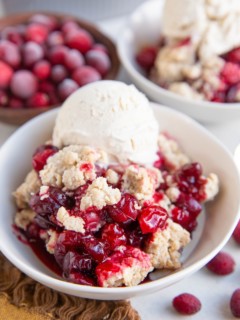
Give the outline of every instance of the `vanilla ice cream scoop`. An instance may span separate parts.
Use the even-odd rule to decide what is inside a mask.
[[[142,164],[151,164],[156,160],[157,144],[157,139],[159,131],[158,124],[150,107],[148,99],[132,85],[127,85],[117,81],[98,81],[90,84],[81,88],[71,95],[64,103],[58,114],[53,134],[53,141],[54,145],[61,147],[74,144],[81,145],[87,145],[102,149],[117,161],[122,163],[126,163],[130,161]]]

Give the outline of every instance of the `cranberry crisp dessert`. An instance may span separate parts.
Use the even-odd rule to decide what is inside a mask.
[[[235,0],[224,1],[206,0],[184,0],[180,2],[177,0],[167,0],[163,9],[162,24],[162,38],[159,45],[155,46],[145,46],[136,54],[136,60],[140,67],[145,71],[148,78],[158,85],[172,92],[180,95],[188,99],[228,103],[240,102],[240,2]]]
[[[204,202],[212,199],[218,193],[218,177],[212,173],[207,178],[203,175],[201,165],[190,160],[174,139],[165,134],[160,134],[158,141],[158,159],[153,166],[145,166],[132,163],[128,165],[114,164],[109,163],[107,155],[104,151],[85,146],[73,145],[60,149],[50,144],[43,145],[36,149],[32,159],[32,170],[14,194],[18,209],[15,219],[15,224],[29,243],[40,243],[49,254],[53,256],[65,279],[79,284],[108,287],[133,286],[141,283],[153,269],[175,269],[180,267],[181,250],[189,243],[191,232],[197,227],[197,218],[201,211]]]

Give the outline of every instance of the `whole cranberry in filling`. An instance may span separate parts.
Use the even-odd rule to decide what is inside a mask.
[[[184,208],[175,207],[171,210],[170,214],[170,218],[171,217],[173,221],[179,224],[184,228],[190,232],[191,232],[196,228],[197,224],[196,217],[187,210]]]
[[[143,208],[142,210],[138,217],[138,219],[142,233],[144,234],[148,233],[152,233],[156,231],[159,228],[163,230],[166,226],[166,222],[168,217],[168,213],[167,212],[164,208],[154,205]]]
[[[80,203],[82,198],[85,194],[88,187],[88,184],[84,184],[86,185],[83,185],[76,189],[74,193],[75,206],[74,210],[80,210]]]
[[[38,172],[41,170],[42,170],[46,163],[48,158],[58,152],[58,148],[54,146],[50,145],[43,145],[36,149],[36,150],[34,154],[33,153],[32,164],[33,168]]]
[[[95,267],[95,264],[91,257],[88,255],[86,255],[80,254],[74,251],[69,251],[65,256],[63,260],[63,272],[65,276],[67,276],[74,271],[79,271],[85,273],[90,273],[92,272],[94,267]]]
[[[110,206],[108,208],[109,214],[111,218],[115,221],[119,223],[123,223],[130,222],[136,220],[137,217],[139,212],[138,207],[138,202],[136,198],[130,194],[126,193],[124,194],[123,194],[120,200],[116,205]]]
[[[104,243],[95,238],[96,237],[90,236],[92,237],[84,238],[83,238],[82,242],[84,247],[84,251],[92,257],[95,261],[99,263],[103,261],[103,260],[107,258],[107,251],[105,246]]]
[[[146,239],[147,235],[144,235],[141,230],[139,224],[134,222],[126,232],[128,244],[131,246],[139,248],[142,248],[144,244],[144,240]]]
[[[154,65],[154,61],[155,61],[157,53],[157,48],[155,47],[145,47],[137,54],[136,59],[137,63],[144,69],[147,71]]]
[[[122,229],[119,225],[112,223],[113,224],[108,224],[103,227],[102,234],[102,240],[108,245],[111,250],[113,250],[117,247],[122,245],[126,245],[127,239],[123,227]]]
[[[94,286],[95,284],[94,280],[90,277],[86,275],[79,272],[74,271],[73,273],[72,271],[66,279],[71,282],[82,285]]]
[[[53,187],[48,187],[45,195],[40,197],[39,193],[33,195],[30,201],[30,205],[33,210],[38,214],[42,215],[43,216],[48,216],[52,214],[55,214],[59,208],[63,206],[70,209],[73,204],[72,199],[65,194],[61,189]]]
[[[82,212],[79,212],[79,214],[84,221],[85,223],[84,225],[85,229],[91,232],[98,231],[103,224],[105,224],[104,219],[104,217],[101,210],[100,210],[95,207],[89,207],[86,211]]]

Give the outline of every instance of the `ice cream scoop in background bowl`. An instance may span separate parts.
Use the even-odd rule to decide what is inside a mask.
[[[118,39],[118,51],[120,59],[124,67],[134,84],[152,100],[170,107],[182,112],[195,119],[205,123],[219,123],[233,120],[240,117],[240,103],[219,103],[204,101],[189,100],[181,96],[162,88],[147,78],[144,73],[138,65],[135,60],[136,55],[142,47],[149,45],[158,45],[161,34],[162,15],[164,0],[151,0],[153,1],[148,1],[138,7],[129,18],[129,20]]]
[[[20,92],[19,96],[14,92],[12,92],[12,86],[8,84],[6,89],[7,97],[3,94],[1,87],[0,98],[0,121],[12,124],[19,125],[39,114],[55,107],[59,106],[60,102],[64,100],[59,92],[60,84],[66,79],[72,79],[74,71],[77,69],[75,62],[81,66],[80,60],[84,64],[90,64],[85,62],[85,53],[76,48],[76,43],[69,44],[67,38],[72,31],[81,30],[85,31],[89,34],[93,41],[92,45],[96,44],[100,44],[100,51],[106,49],[110,62],[109,70],[100,77],[104,79],[116,79],[120,65],[115,45],[111,39],[103,33],[92,23],[73,16],[50,12],[32,12],[30,13],[18,13],[0,18],[0,29],[1,43],[7,40],[8,44],[7,49],[1,53],[0,60],[7,63],[7,73],[9,69],[8,63],[11,66],[10,60],[16,59],[17,67],[12,66],[15,72],[22,69],[27,70],[28,76],[26,81],[26,75],[18,77],[18,82],[15,86],[19,87],[23,82],[23,88]],[[26,29],[26,25],[38,24],[45,26],[47,19],[52,19],[59,24],[69,21],[67,28],[59,30],[60,26],[47,26],[48,36],[42,42],[33,36],[38,33],[33,30],[30,35],[22,34]],[[43,93],[49,97],[49,104],[43,102],[44,97],[38,98],[36,103],[36,99],[29,102],[32,97],[21,97],[21,91],[26,90],[25,84],[29,87],[36,87],[35,81],[37,81],[37,88],[33,89],[34,93]],[[68,64],[61,57],[54,61],[51,60],[50,51],[63,44],[65,50],[74,49],[68,57]],[[50,75],[44,78],[33,75],[36,63],[43,60],[50,63]],[[79,82],[76,86],[77,79],[74,80],[76,87],[82,86]],[[35,59],[36,61],[31,63],[26,61],[30,59]],[[74,85],[67,83],[64,88]],[[53,68],[57,66],[54,71],[55,75],[53,78]],[[62,49],[60,56],[64,53]],[[32,36],[35,40],[30,40]],[[29,81],[29,72],[31,78]]]
[[[12,225],[16,209],[13,198],[12,193],[22,182],[31,167],[31,157],[35,148],[51,138],[59,108],[49,111],[33,119],[17,130],[0,149],[0,201],[1,205],[0,216],[0,250],[16,267],[34,279],[47,286],[62,292],[77,296],[95,299],[110,300],[126,299],[132,297],[154,292],[171,285],[201,268],[226,244],[239,218],[240,192],[240,181],[238,172],[231,155],[220,142],[199,124],[185,115],[158,104],[150,104],[156,118],[156,122],[162,131],[166,131],[173,136],[177,137],[179,143],[192,160],[200,162],[203,166],[206,173],[215,172],[220,180],[220,193],[212,203],[206,206],[205,210],[200,219],[198,228],[194,231],[192,240],[184,252],[182,259],[182,268],[164,274],[155,270],[151,275],[152,281],[131,287],[110,288],[92,287],[70,283],[65,281],[50,270],[36,257],[31,248],[20,241],[13,232]],[[133,93],[132,102],[132,107],[137,103],[147,103],[143,95],[137,102]],[[79,119],[79,129],[83,128],[87,129],[83,119]],[[132,120],[134,126],[144,120],[139,118]],[[116,88],[116,84],[108,81],[109,88]],[[56,129],[55,140],[62,141]],[[119,88],[121,92],[117,96],[124,92],[122,83]],[[88,132],[90,137],[92,128],[88,126]],[[85,94],[78,100],[84,102]],[[81,91],[88,92],[88,88],[84,87]],[[72,111],[76,108],[73,102]],[[129,99],[123,95],[121,99]],[[155,124],[153,124],[153,134],[155,129]],[[153,116],[150,111],[149,119]],[[74,100],[78,95],[74,93]],[[72,96],[68,99],[72,103]],[[132,124],[130,118],[128,126]],[[204,145],[204,152],[200,147]],[[105,130],[106,137],[110,138]],[[125,111],[132,113],[131,109]],[[91,138],[95,137],[94,131]],[[125,124],[119,120],[121,125]],[[115,98],[110,97],[110,101]],[[100,96],[104,97],[104,93]]]

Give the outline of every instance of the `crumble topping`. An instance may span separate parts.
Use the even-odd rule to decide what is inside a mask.
[[[22,209],[22,210],[17,212],[15,216],[15,220],[14,221],[17,227],[26,231],[29,224],[33,221],[36,214],[33,210],[29,209]]]
[[[101,210],[104,206],[109,205],[113,205],[119,202],[121,198],[121,193],[119,189],[115,188],[113,188],[107,184],[107,179],[102,177],[98,177],[98,178],[94,180],[90,186],[88,188],[86,193],[83,197],[81,201],[80,208],[81,210],[85,210],[88,208],[93,206]]]
[[[60,207],[57,213],[56,217],[59,222],[63,225],[66,230],[70,230],[81,233],[85,233],[85,229],[84,226],[85,222],[84,221],[81,217],[71,216],[67,210],[63,207]]]
[[[190,233],[178,224],[169,219],[168,222],[168,226],[164,231],[160,230],[152,234],[149,240],[146,245],[145,250],[150,256],[152,264],[155,268],[160,269],[175,269],[180,267],[181,265],[180,259],[181,255],[180,250],[186,246],[190,241]]]
[[[46,246],[47,251],[51,254],[54,254],[55,247],[57,242],[58,237],[58,233],[55,231],[50,229],[50,230],[47,231]]]
[[[149,200],[153,195],[156,189],[163,180],[160,171],[154,168],[144,168],[137,165],[130,165],[125,171],[122,177],[123,182],[122,186],[123,190],[135,196],[139,200]]]
[[[29,202],[31,198],[31,196],[39,191],[41,184],[37,174],[34,170],[31,170],[27,175],[24,182],[21,184],[13,194],[15,198],[18,208],[25,208],[29,207]]]
[[[217,175],[213,173],[211,173],[206,179],[208,180],[204,186],[204,191],[206,198],[205,202],[206,201],[212,200],[218,193],[219,191],[219,179]]]
[[[108,183],[115,185],[118,183],[120,178],[118,173],[112,169],[108,169],[106,173],[106,178]]]

